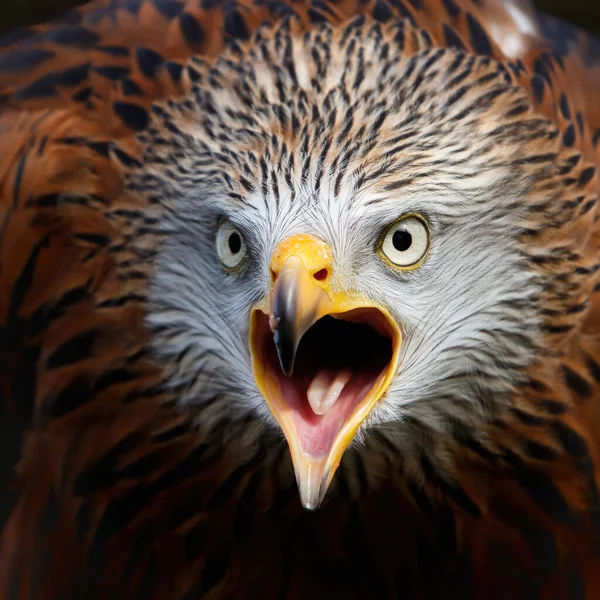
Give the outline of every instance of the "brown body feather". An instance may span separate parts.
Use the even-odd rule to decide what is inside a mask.
[[[543,36],[561,31],[540,19],[540,35],[523,36],[524,56],[505,58],[502,41],[517,28],[500,0],[396,0],[320,2],[180,2],[95,0],[58,22],[20,31],[0,53],[0,391],[13,410],[33,415],[23,438],[15,480],[19,497],[0,538],[0,597],[22,600],[32,598],[330,598],[575,599],[600,597],[600,431],[598,411],[600,395],[600,229],[596,226],[600,151],[600,67],[594,63],[593,42],[581,34],[567,50],[551,52],[562,40]],[[452,46],[504,60],[512,79],[527,91],[536,110],[556,124],[563,139],[560,154],[562,195],[541,208],[549,227],[531,234],[539,245],[557,249],[537,265],[549,282],[545,307],[545,354],[530,370],[528,384],[519,390],[512,412],[497,419],[489,445],[482,446],[465,433],[448,441],[456,459],[453,477],[443,479],[425,456],[416,481],[406,476],[396,453],[383,447],[374,470],[386,481],[374,486],[371,471],[358,478],[345,476],[356,456],[346,456],[327,502],[315,515],[300,507],[285,445],[274,440],[269,456],[245,458],[238,439],[254,422],[222,422],[222,436],[206,438],[193,427],[193,416],[174,408],[174,393],[162,390],[163,372],[148,353],[143,318],[157,236],[152,229],[161,212],[123,183],[143,151],[134,133],[149,126],[151,102],[188,92],[203,63],[221,54],[226,43],[244,45],[261,23],[279,20],[292,11],[304,29],[322,21],[340,25],[360,14],[383,22],[403,18],[413,23],[404,45],[408,54],[418,46],[417,29],[422,28],[434,47]]]

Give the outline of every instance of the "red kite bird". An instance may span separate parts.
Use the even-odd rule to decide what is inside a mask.
[[[9,600],[126,600],[400,598],[406,600],[593,600],[600,597],[600,228],[598,211],[600,143],[600,42],[517,1],[482,0],[95,0],[51,23],[17,30],[0,42],[0,384],[14,501],[0,538],[0,597]]]

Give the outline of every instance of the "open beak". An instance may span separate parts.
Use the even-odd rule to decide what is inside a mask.
[[[297,235],[283,241],[274,252],[271,263],[273,283],[269,298],[255,306],[251,314],[250,339],[253,370],[257,385],[288,440],[302,502],[305,508],[312,510],[319,507],[342,457],[359,427],[386,391],[397,367],[401,338],[401,330],[385,309],[353,292],[336,289],[330,250],[324,242],[307,235]]]

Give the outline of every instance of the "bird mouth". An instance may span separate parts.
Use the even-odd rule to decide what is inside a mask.
[[[271,261],[272,286],[269,294],[253,308],[250,319],[250,347],[255,381],[271,412],[287,439],[294,467],[302,504],[309,510],[319,508],[343,455],[361,425],[385,393],[397,369],[402,336],[400,328],[385,308],[342,286],[334,271],[331,250],[324,242],[310,235],[299,234],[286,239],[276,248]]]
[[[311,281],[308,286],[316,285],[316,289],[297,289],[287,280],[275,282],[270,303],[259,305],[251,312],[250,343],[255,380],[271,412],[286,436],[294,465],[301,501],[306,509],[316,509],[321,503],[343,455],[361,425],[384,394],[397,368],[401,334],[399,328],[385,309],[373,305],[350,294],[326,295],[326,286]],[[277,301],[282,295],[288,303],[283,307]],[[307,320],[302,317],[307,314],[311,317]]]
[[[393,355],[393,331],[386,318],[377,308],[354,309],[345,313],[324,316],[311,326],[301,339],[296,353],[293,373],[287,377],[282,371],[269,324],[269,316],[257,311],[255,328],[258,339],[257,347],[265,378],[276,387],[270,395],[277,406],[279,413],[292,421],[302,451],[315,458],[325,457],[331,450],[336,437],[340,431],[367,402],[373,391],[380,389],[390,368]]]

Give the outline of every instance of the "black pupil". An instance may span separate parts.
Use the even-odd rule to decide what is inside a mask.
[[[407,231],[403,229],[400,229],[394,232],[392,242],[395,249],[402,252],[408,250],[412,244],[412,238],[411,234]]]
[[[239,233],[233,232],[229,237],[228,242],[229,248],[232,254],[237,254],[241,249],[242,242]]]

